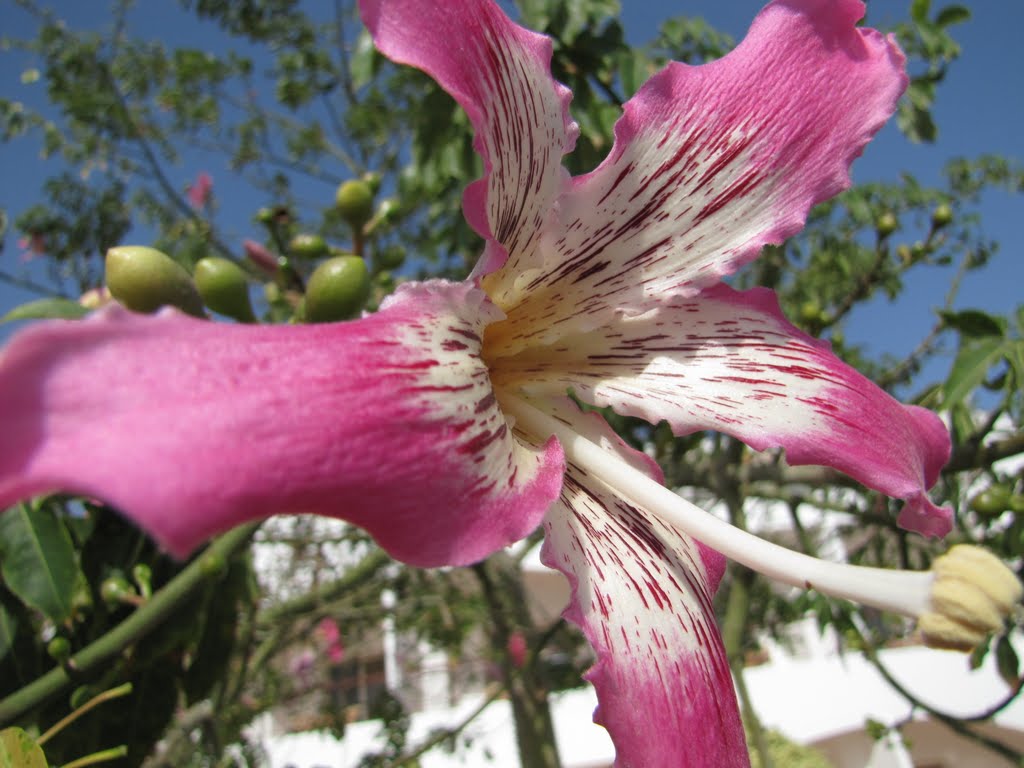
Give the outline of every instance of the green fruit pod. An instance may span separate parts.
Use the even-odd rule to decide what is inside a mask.
[[[195,266],[194,277],[197,288],[206,306],[214,312],[247,323],[256,322],[250,299],[247,275],[238,265],[226,259],[217,257],[207,257],[198,261]]]
[[[354,227],[361,227],[372,217],[374,210],[374,194],[372,188],[366,182],[358,180],[351,180],[343,183],[338,187],[336,194],[336,207],[341,216]]]
[[[294,236],[289,243],[289,251],[295,256],[303,258],[316,259],[320,258],[327,254],[328,250],[328,246],[323,237],[315,234],[307,233],[301,233]]]
[[[106,255],[105,270],[106,283],[111,295],[127,308],[140,313],[152,313],[165,306],[172,306],[197,317],[205,317],[202,299],[187,270],[162,252],[146,246],[120,246],[109,249]]]
[[[368,268],[364,260],[356,255],[337,256],[324,262],[314,271],[308,282],[305,297],[305,320],[312,323],[329,322],[349,319],[357,315],[362,308],[370,294],[371,282]]]

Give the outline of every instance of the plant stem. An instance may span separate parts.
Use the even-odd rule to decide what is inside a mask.
[[[38,738],[36,743],[41,747],[51,738],[77,719],[101,704],[107,701],[131,694],[132,688],[132,683],[126,683],[115,688],[100,693],[59,721]]]
[[[65,764],[62,768],[83,768],[123,757],[127,754],[127,747],[123,746],[113,748],[94,753]]]
[[[174,578],[152,596],[150,600],[117,626],[73,656],[68,664],[81,675],[86,674],[139,640],[164,622],[198,588],[221,570],[221,564],[236,551],[246,545],[260,523],[250,523],[231,530],[218,538],[201,554]],[[8,724],[22,714],[58,693],[73,682],[64,667],[57,667],[0,701],[0,726]]]
[[[912,706],[921,710],[936,720],[942,723],[964,738],[975,742],[1010,761],[1016,766],[1024,766],[1024,755],[1012,746],[996,738],[991,737],[968,726],[963,718],[952,716],[938,710],[919,699],[895,679],[879,657],[875,647],[865,642],[864,655],[890,685],[895,690]]]

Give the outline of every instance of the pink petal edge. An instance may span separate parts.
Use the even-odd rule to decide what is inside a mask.
[[[926,495],[950,456],[950,434],[936,415],[920,407],[902,405],[867,378],[835,357],[828,344],[807,335],[785,320],[773,291],[759,288],[740,293],[723,284],[639,317],[621,317],[614,323],[493,364],[492,377],[498,387],[520,387],[535,396],[556,395],[570,388],[584,401],[653,423],[666,419],[678,435],[709,429],[731,434],[758,450],[782,446],[790,463],[832,466],[866,485],[907,502],[897,521],[904,527],[929,536],[944,536],[952,527],[952,510],[934,505]]]
[[[540,449],[524,445],[509,433],[478,352],[482,328],[501,314],[472,286],[437,281],[401,289],[379,313],[354,322],[315,326],[240,326],[196,320],[171,311],[146,318],[113,306],[79,322],[48,321],[17,334],[0,356],[0,509],[30,495],[59,490],[100,498],[126,513],[176,555],[184,555],[209,536],[245,521],[288,512],[310,512],[343,518],[365,528],[396,558],[418,566],[465,564],[480,559],[533,531],[560,488],[564,465],[560,447],[553,440]],[[445,498],[442,508],[424,502]]]
[[[710,602],[724,567],[724,558],[625,501],[600,481],[570,464],[562,496],[546,515],[542,560],[568,577],[573,595],[563,617],[581,627],[597,654],[597,662],[585,676],[594,684],[600,704],[594,720],[608,729],[616,748],[616,765],[620,768],[739,768],[750,765],[730,672]],[[579,432],[658,480],[661,474],[649,457],[626,446],[597,414],[580,414],[571,403],[561,402],[556,415]]]
[[[499,267],[509,252],[533,251],[545,222],[565,182],[560,157],[573,149],[579,131],[568,110],[572,93],[550,76],[551,39],[514,24],[497,5],[489,0],[447,0],[430,4],[411,0],[360,0],[360,13],[379,50],[394,61],[420,68],[435,79],[466,111],[475,130],[474,146],[485,163],[485,176],[468,187],[463,198],[464,213],[471,226],[491,243],[473,274],[478,278]]]
[[[726,57],[699,67],[673,63],[650,79],[625,106],[610,156],[594,172],[577,178],[558,204],[559,221],[547,229],[545,249],[516,253],[484,283],[492,299],[509,314],[508,353],[609,322],[617,311],[639,314],[675,297],[689,297],[757,256],[764,244],[779,243],[800,230],[811,207],[849,186],[849,166],[893,112],[906,83],[903,56],[892,40],[854,25],[865,9],[860,0],[790,0],[771,4],[758,15],[744,41]]]

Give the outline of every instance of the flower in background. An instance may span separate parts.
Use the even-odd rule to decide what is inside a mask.
[[[211,176],[204,171],[199,173],[194,183],[189,186],[186,195],[191,206],[196,210],[200,210],[206,207],[212,192],[213,181]]]
[[[341,638],[340,630],[335,620],[329,617],[325,617],[317,624],[317,633],[327,652],[328,658],[332,664],[340,664],[343,660],[345,656],[345,650]]]
[[[45,236],[41,233],[31,233],[18,239],[17,244],[22,251],[18,259],[23,263],[28,262],[46,253],[46,245]]]

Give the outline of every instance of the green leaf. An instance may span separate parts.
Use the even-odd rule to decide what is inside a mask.
[[[31,319],[79,319],[91,311],[74,300],[59,298],[45,298],[26,303],[14,308],[0,318],[0,322],[6,322]]]
[[[943,395],[942,408],[948,407],[962,400],[985,380],[988,370],[1007,353],[1007,342],[997,337],[987,336],[979,339],[965,340],[962,344],[949,376],[943,385]]]
[[[17,619],[0,603],[0,661],[8,653],[13,644],[15,635],[17,628]]]
[[[990,642],[984,642],[975,647],[969,656],[969,668],[972,670],[976,670],[981,667],[990,649]]]
[[[930,7],[930,0],[913,0],[911,5],[910,14],[913,19],[919,23],[924,23],[927,21],[927,17]]]
[[[44,753],[35,740],[20,728],[12,727],[0,731],[0,768],[48,768]]]
[[[624,94],[626,98],[631,97],[648,78],[650,74],[648,58],[639,50],[629,49],[620,58],[618,71]]]
[[[54,623],[61,623],[72,615],[74,589],[82,577],[67,529],[54,511],[46,506],[36,509],[24,504],[0,514],[0,573],[8,589],[27,605],[41,612]]]
[[[1018,656],[1009,639],[1006,635],[1000,637],[996,647],[996,654],[997,668],[1000,675],[1010,688],[1016,688],[1020,680]]]
[[[935,21],[936,26],[943,28],[964,22],[971,18],[970,10],[966,7],[961,5],[950,5],[943,8],[937,15]]]
[[[1006,330],[1004,322],[999,319],[979,310],[964,310],[959,312],[943,311],[939,312],[945,326],[959,331],[962,335],[976,338],[993,336],[1003,338]]]
[[[362,31],[359,36],[353,51],[350,56],[349,67],[353,88],[358,90],[369,84],[381,66],[382,58],[377,52],[372,39],[368,32]]]

